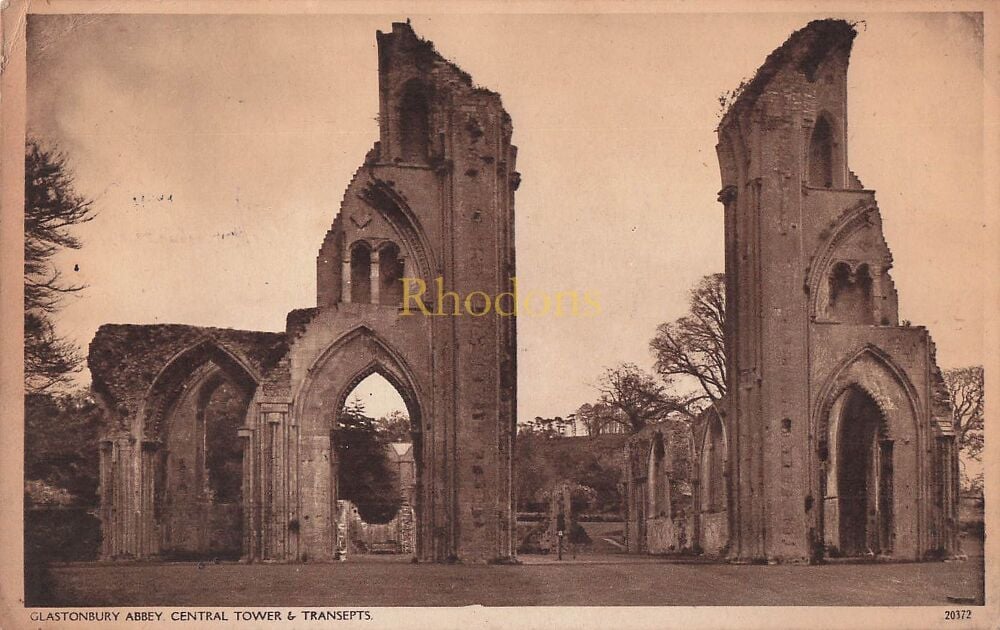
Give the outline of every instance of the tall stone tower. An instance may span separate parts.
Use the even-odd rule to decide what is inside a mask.
[[[728,439],[730,557],[740,561],[809,561],[825,555],[883,555],[911,559],[956,551],[957,462],[950,409],[927,330],[898,323],[896,292],[889,271],[893,260],[882,234],[881,219],[873,191],[865,189],[847,164],[847,69],[855,28],[841,20],[812,21],[775,50],[739,93],[717,129],[726,235],[728,394],[724,422]]]
[[[337,401],[373,370],[384,374],[407,399],[415,435],[414,453],[418,470],[418,548],[423,559],[487,561],[512,557],[514,550],[512,459],[516,407],[515,318],[480,312],[499,295],[512,291],[514,274],[514,192],[520,180],[515,168],[516,148],[511,145],[512,124],[498,94],[473,85],[470,76],[438,54],[431,43],[418,38],[407,23],[395,23],[390,33],[378,33],[380,138],[353,179],[317,257],[317,308],[290,350],[293,392],[301,381],[301,426],[315,426],[320,449],[330,421],[324,406]],[[415,293],[419,282],[428,289],[421,298],[430,315],[417,308],[401,311],[404,277]],[[345,346],[329,359],[321,355],[353,330],[369,340],[359,355]],[[342,384],[344,364],[359,364],[353,378]]]

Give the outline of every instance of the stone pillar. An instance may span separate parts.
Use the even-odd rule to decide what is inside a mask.
[[[138,485],[139,495],[138,500],[140,525],[137,545],[136,556],[142,558],[158,555],[160,548],[159,528],[155,519],[156,478],[161,444],[153,441],[144,441],[139,454],[140,461]]]
[[[136,440],[128,435],[120,435],[103,442],[101,448],[101,495],[102,555],[103,559],[134,558],[139,556],[139,533],[143,516],[140,509],[141,462],[135,446]]]
[[[115,531],[114,522],[116,506],[114,502],[115,478],[116,468],[114,459],[115,449],[113,440],[101,440],[100,447],[99,484],[100,504],[99,516],[101,523],[102,534],[101,551],[101,558],[106,560],[113,558],[115,547]]]
[[[885,302],[886,298],[884,283],[884,278],[887,271],[881,267],[870,267],[870,271],[872,278],[872,304],[874,321],[876,325],[880,325],[893,324],[886,316]],[[887,319],[883,323],[883,318]]]
[[[351,279],[351,262],[349,258],[342,261],[341,300],[342,303],[351,303],[351,290],[352,286]]]
[[[370,269],[370,299],[372,304],[378,305],[380,302],[380,278],[379,274],[380,258],[379,249],[373,249],[371,256]]]
[[[262,402],[260,406],[260,412],[265,422],[261,425],[262,439],[266,441],[266,451],[268,456],[265,462],[267,485],[263,488],[266,498],[266,511],[263,518],[266,519],[266,536],[262,558],[270,560],[286,560],[288,553],[288,525],[293,516],[289,514],[289,489],[288,476],[289,448],[288,403]]]
[[[256,490],[254,480],[253,431],[250,427],[245,426],[239,428],[237,433],[242,445],[242,509],[243,545],[241,561],[249,562],[258,559],[257,546],[257,539],[254,533],[255,526],[254,511],[254,495]]]

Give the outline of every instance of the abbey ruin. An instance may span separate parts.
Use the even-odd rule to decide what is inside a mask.
[[[373,373],[381,374],[403,397],[411,419],[415,465],[416,558],[431,561],[502,561],[513,556],[512,444],[515,430],[516,382],[514,318],[402,316],[401,278],[443,279],[445,290],[466,296],[471,291],[508,292],[514,276],[514,192],[518,185],[511,122],[497,94],[473,85],[471,78],[416,35],[407,23],[394,23],[391,33],[378,33],[380,136],[352,180],[316,258],[317,306],[290,312],[282,334],[167,325],[103,325],[88,353],[94,388],[111,420],[101,451],[103,558],[204,557],[227,555],[249,560],[305,561],[333,559],[337,543],[338,463],[335,454],[337,416],[353,388]],[[244,424],[226,428],[206,420],[206,409],[222,386],[239,391],[246,407]],[[213,439],[212,431],[229,431],[223,438]]]
[[[958,554],[958,459],[947,392],[927,329],[899,322],[896,291],[889,273],[892,262],[874,195],[847,166],[847,69],[856,29],[842,20],[811,22],[774,51],[738,94],[719,124],[717,149],[722,179],[720,198],[725,213],[727,397],[702,415],[694,433],[693,489],[673,512],[661,508],[670,488],[683,484],[655,427],[635,437],[630,446],[635,464],[629,475],[630,551],[695,548],[736,561],[808,562],[836,556],[861,556],[916,560]]]
[[[270,333],[175,325],[103,325],[89,348],[93,388],[111,421],[100,450],[104,559],[229,555],[249,561],[332,560],[338,547],[337,418],[350,391],[376,372],[399,390],[411,418],[416,476],[406,507],[416,515],[416,557],[428,561],[494,562],[512,560],[516,546],[513,450],[516,428],[516,329],[514,317],[438,317],[402,313],[403,277],[441,283],[450,304],[476,291],[495,296],[512,291],[514,280],[514,193],[519,183],[511,122],[497,94],[480,87],[402,22],[378,36],[379,138],[354,176],[316,256],[317,305],[289,313],[284,332]],[[915,560],[957,554],[958,462],[948,398],[928,330],[899,322],[889,251],[874,195],[847,165],[847,69],[855,28],[841,20],[812,21],[775,50],[733,100],[717,129],[725,222],[727,396],[703,412],[691,436],[657,425],[635,434],[626,446],[626,541],[630,552],[699,551],[736,562],[810,562],[843,555]],[[220,428],[207,411],[222,387],[242,400],[244,422]]]

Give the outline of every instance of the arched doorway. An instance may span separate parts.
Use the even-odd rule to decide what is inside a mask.
[[[334,480],[335,513],[337,522],[337,553],[366,553],[415,554],[417,549],[417,512],[419,508],[418,486],[420,455],[419,411],[413,403],[408,403],[396,386],[376,369],[364,377],[348,392],[341,404],[331,432],[331,439],[334,455],[331,459],[331,476]]]
[[[298,557],[307,552],[310,558],[333,559],[342,546],[344,522],[339,522],[341,494],[337,481],[343,479],[338,459],[342,414],[357,389],[374,375],[378,375],[373,384],[382,379],[395,392],[396,404],[401,399],[410,423],[413,464],[415,470],[413,483],[414,553],[420,560],[437,560],[443,550],[435,538],[436,496],[428,486],[434,474],[434,446],[427,437],[433,426],[432,418],[424,412],[424,393],[409,365],[389,343],[366,326],[360,326],[340,335],[314,362],[296,398],[292,411],[299,417],[299,434],[311,445],[317,445],[297,473],[312,476],[320,480],[309,492],[299,511],[299,540],[314,541],[312,548],[299,546]]]
[[[868,556],[892,553],[894,525],[893,492],[893,443],[889,436],[887,419],[871,395],[860,386],[850,385],[838,396],[831,409],[833,452],[826,453],[830,459],[825,492],[828,499],[835,499],[835,518],[828,519],[826,526],[836,530],[827,532],[828,541],[835,534],[834,550],[845,556]]]

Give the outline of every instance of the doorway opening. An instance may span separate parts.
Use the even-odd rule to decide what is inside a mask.
[[[337,554],[417,554],[418,534],[420,455],[419,413],[412,401],[409,405],[396,386],[376,371],[363,378],[347,394],[333,429],[333,441],[336,455],[333,459],[337,523]]]
[[[850,386],[839,398],[834,407],[835,412],[839,411],[834,468],[836,472],[834,482],[836,495],[837,549],[843,556],[873,556],[891,553],[894,535],[893,492],[893,443],[888,435],[886,418],[869,393],[857,386]]]

